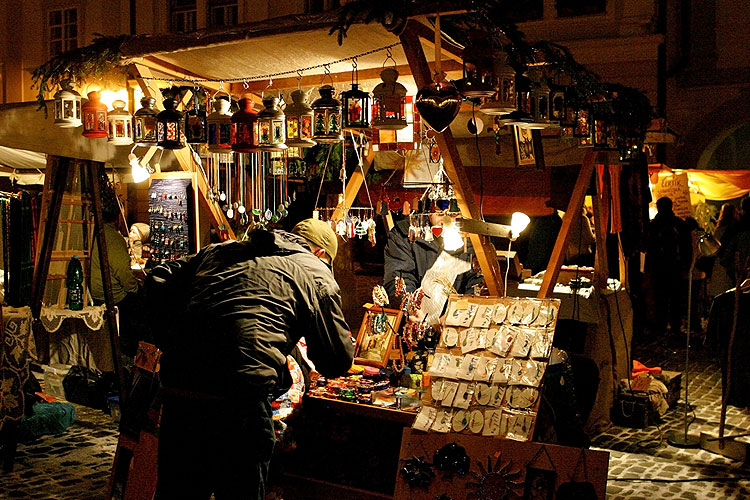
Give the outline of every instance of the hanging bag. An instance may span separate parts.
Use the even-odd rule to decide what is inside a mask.
[[[594,484],[587,480],[588,475],[587,471],[585,453],[585,449],[581,448],[579,456],[569,481],[561,484],[556,493],[556,500],[600,500],[597,495]],[[576,473],[581,462],[583,463],[583,481],[575,481]]]

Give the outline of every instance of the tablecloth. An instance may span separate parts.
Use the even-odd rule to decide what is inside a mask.
[[[8,420],[18,420],[24,415],[24,402],[23,387],[30,375],[29,366],[31,359],[35,352],[35,347],[31,324],[31,312],[29,307],[14,308],[10,307],[3,307],[2,315],[4,330],[0,347],[0,427]]]

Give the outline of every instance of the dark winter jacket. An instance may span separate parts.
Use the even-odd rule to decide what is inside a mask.
[[[156,327],[157,343],[163,352],[161,378],[165,386],[198,393],[236,397],[276,395],[286,390],[291,382],[285,358],[292,351],[300,337],[305,336],[309,355],[319,372],[326,376],[341,376],[351,366],[353,351],[349,328],[342,313],[338,286],[327,266],[311,253],[305,240],[293,234],[259,229],[251,233],[249,241],[233,241],[207,246],[196,255],[155,267],[146,282],[150,303],[157,308],[151,315]]]
[[[686,223],[670,211],[658,213],[647,227],[647,248],[645,270],[653,274],[664,275],[685,274],[690,267],[692,256],[692,246],[691,233]]]
[[[404,219],[395,225],[389,233],[385,251],[383,284],[390,297],[391,305],[397,307],[401,300],[395,296],[395,279],[399,276],[403,277],[408,292],[412,292],[419,287],[425,274],[433,265],[443,250],[442,236],[429,241],[419,238],[409,242],[409,219]],[[482,275],[470,270],[458,275],[453,285],[458,293],[470,293],[473,285],[482,283]],[[471,243],[467,241],[466,252],[463,248],[452,254],[462,260],[470,262],[474,255]]]

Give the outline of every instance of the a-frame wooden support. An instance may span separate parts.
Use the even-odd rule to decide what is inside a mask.
[[[109,265],[107,244],[105,240],[101,193],[99,182],[100,174],[104,169],[104,163],[85,160],[87,186],[82,185],[82,191],[87,187],[90,191],[94,220],[94,229],[100,257],[100,268],[105,296],[106,319],[110,340],[113,366],[118,378],[120,403],[124,404],[126,397],[124,372],[122,366],[118,331]],[[54,182],[50,188],[49,209],[40,246],[39,256],[34,271],[32,286],[31,307],[32,317],[35,323],[39,322],[54,243],[55,235],[58,225],[63,196],[71,165],[77,160],[61,157],[56,161],[48,160],[47,175],[53,176],[51,170],[53,162],[57,170],[54,174]],[[49,339],[41,324],[36,324],[38,354],[42,362],[49,361]]]
[[[571,229],[574,219],[580,215],[586,193],[597,165],[609,165],[609,156],[607,152],[588,150],[586,153],[559,232],[537,297],[542,298],[551,296],[558,277],[570,236]],[[602,289],[606,288],[607,280],[609,274],[606,243],[606,235],[607,221],[602,220],[602,203],[599,182],[595,182],[597,194],[593,201],[596,244],[595,271],[595,281],[598,288]]]
[[[454,190],[462,216],[466,218],[479,219],[481,214],[474,198],[472,189],[465,171],[450,129],[436,135],[436,140],[442,154],[446,172],[454,184]],[[413,25],[417,21],[409,20],[407,26],[400,37],[402,46],[412,71],[417,87],[421,88],[431,83],[431,71],[429,67],[418,35],[425,30]],[[497,260],[496,250],[489,239],[475,234],[470,234],[470,238],[490,295],[499,296],[504,295],[503,282]]]

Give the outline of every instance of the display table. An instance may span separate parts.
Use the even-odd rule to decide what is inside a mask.
[[[16,422],[24,415],[25,407],[23,388],[30,375],[29,368],[30,361],[35,355],[35,345],[31,325],[31,312],[29,307],[16,308],[10,307],[2,307],[3,330],[0,336],[0,445],[3,450],[0,456],[4,471],[9,473],[13,469],[17,439],[16,432]]]
[[[391,499],[394,492],[402,432],[403,428],[411,426],[416,414],[407,412],[313,396],[304,396],[301,412],[288,422],[297,445],[295,449],[277,456],[276,464],[280,467],[283,475],[277,482],[283,482],[285,500],[303,499],[308,500],[336,498],[377,499]]]
[[[43,334],[47,335],[49,339],[49,349],[50,363],[57,363],[71,365],[76,364],[98,369],[102,371],[113,371],[112,353],[106,319],[106,306],[87,306],[79,311],[69,310],[58,306],[48,307],[43,307],[40,314],[40,321],[44,330]]]
[[[574,293],[569,287],[556,286],[551,297],[562,300],[558,320],[572,320],[587,323],[586,336],[583,354],[595,362],[599,371],[599,382],[596,401],[587,421],[585,430],[590,436],[606,430],[611,424],[610,413],[619,380],[627,377],[630,364],[633,314],[631,301],[627,291],[614,280],[610,280],[611,288],[600,290],[593,288]],[[509,285],[508,295],[536,297],[539,286],[523,284]]]

